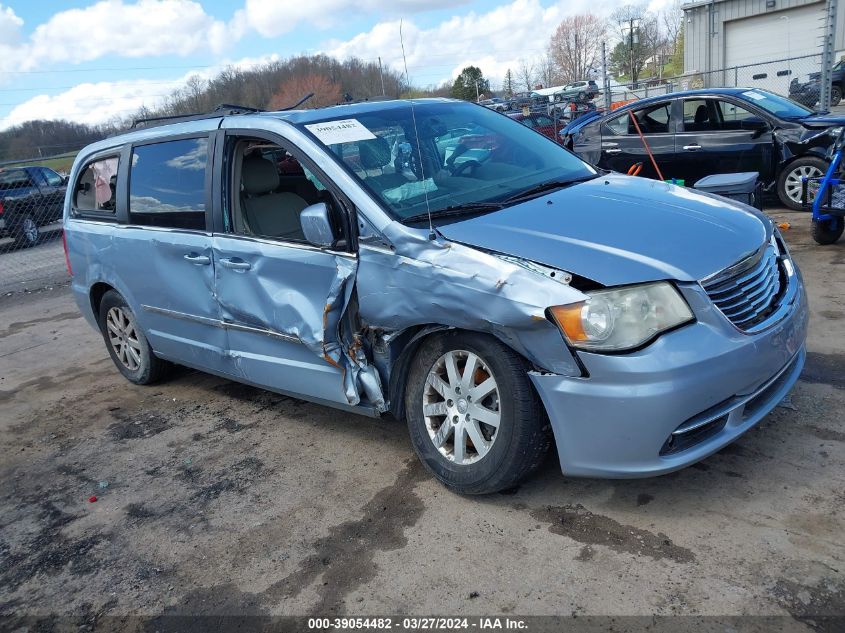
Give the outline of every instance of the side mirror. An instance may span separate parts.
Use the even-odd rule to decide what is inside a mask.
[[[304,236],[307,241],[313,245],[324,248],[330,248],[334,246],[336,239],[329,216],[329,210],[325,203],[320,202],[307,207],[300,213],[300,221]]]

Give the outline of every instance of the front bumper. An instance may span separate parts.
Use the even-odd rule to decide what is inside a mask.
[[[786,317],[765,331],[750,336],[736,329],[712,303],[700,285],[687,285],[680,288],[696,315],[698,321],[663,336],[642,351],[621,355],[606,355],[578,352],[590,376],[578,378],[536,372],[530,376],[547,410],[552,425],[563,473],[574,476],[628,478],[665,474],[695,463],[735,440],[767,415],[791,389],[803,369],[808,315],[807,300],[799,272],[791,280],[791,308]]]

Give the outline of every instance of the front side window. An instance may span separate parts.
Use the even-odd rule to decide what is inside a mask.
[[[308,206],[322,202],[326,204],[338,239],[337,247],[345,245],[345,228],[341,206],[318,176],[286,149],[275,143],[266,140],[234,137],[229,142],[231,173],[229,179],[230,194],[225,221],[227,231],[239,235],[259,237],[291,242],[306,242],[299,216]]]
[[[206,226],[205,215],[207,194],[205,185],[208,156],[208,138],[198,138],[169,141],[135,147],[132,154],[129,183],[129,214],[131,223],[143,225],[196,230],[204,230]]]
[[[597,175],[595,170],[554,142],[528,129],[518,122],[487,109],[460,103],[417,103],[412,107],[407,101],[361,114],[306,123],[301,126],[313,136],[369,189],[390,213],[399,220],[473,203],[504,203],[510,198],[550,181],[575,181]]]
[[[116,201],[116,187],[119,159],[116,155],[112,157],[101,158],[89,163],[82,169],[74,190],[74,207],[77,211],[90,212],[114,213]]]
[[[46,182],[49,186],[58,187],[62,186],[64,182],[61,176],[54,171],[48,168],[40,168],[41,173],[44,178]]]

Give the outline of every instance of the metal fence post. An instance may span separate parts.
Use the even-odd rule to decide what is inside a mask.
[[[835,41],[837,0],[827,0],[824,32],[822,50],[820,85],[820,109],[823,111],[829,110],[831,102],[831,71],[833,64]]]
[[[610,87],[610,81],[607,69],[606,43],[602,41],[602,58],[603,80],[603,87],[605,111],[609,112],[612,105],[612,97]]]

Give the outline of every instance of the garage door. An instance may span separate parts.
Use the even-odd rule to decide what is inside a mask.
[[[789,82],[796,77],[804,81],[808,73],[819,71],[820,57],[797,60],[793,62],[769,63],[775,60],[819,54],[823,30],[824,2],[785,11],[774,12],[725,23],[725,68],[754,64],[761,64],[752,68],[738,69],[732,77],[726,75],[725,82],[731,85],[735,82],[741,86],[760,87],[787,95]]]

